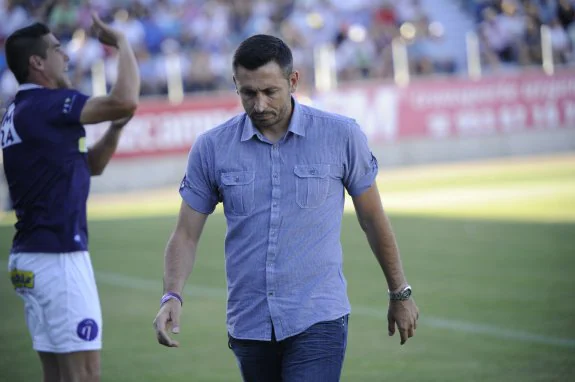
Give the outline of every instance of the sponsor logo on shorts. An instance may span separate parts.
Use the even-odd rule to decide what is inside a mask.
[[[12,285],[13,283],[14,288],[23,288],[34,289],[34,273],[31,271],[24,271],[15,269],[10,272],[11,279]]]
[[[85,341],[92,341],[97,338],[99,329],[97,324],[95,320],[91,319],[84,319],[78,324],[77,329],[77,333],[78,337]]]

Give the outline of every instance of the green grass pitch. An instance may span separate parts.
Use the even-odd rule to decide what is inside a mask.
[[[575,156],[551,158],[535,158],[381,171],[379,186],[401,248],[405,270],[422,314],[416,336],[400,347],[398,334],[390,339],[387,334],[386,307],[386,284],[353,213],[345,214],[342,231],[346,274],[353,311],[350,320],[349,345],[341,381],[568,381],[575,377]],[[227,342],[225,323],[225,286],[223,245],[225,221],[221,212],[210,217],[202,235],[196,266],[187,286],[179,349],[169,349],[157,345],[152,326],[161,293],[163,250],[175,222],[178,205],[177,184],[168,197],[150,199],[147,209],[139,211],[138,204],[126,204],[126,198],[94,196],[90,205],[91,253],[97,277],[104,317],[103,381],[240,381],[239,373]],[[5,224],[0,225],[0,262],[5,269],[0,274],[0,381],[40,380],[40,367],[24,323],[22,303],[12,291],[6,268],[12,230],[10,217],[4,217]],[[112,213],[114,203],[123,208]]]

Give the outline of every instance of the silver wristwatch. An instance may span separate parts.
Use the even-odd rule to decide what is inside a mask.
[[[410,285],[407,285],[407,286],[403,288],[399,291],[398,292],[394,292],[388,291],[389,297],[391,301],[403,301],[407,300],[411,297],[412,293],[412,289]]]

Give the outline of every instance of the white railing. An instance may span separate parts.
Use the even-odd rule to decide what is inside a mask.
[[[469,31],[466,35],[466,43],[467,65],[467,69],[469,77],[474,80],[477,80],[481,78],[482,71],[481,62],[480,48],[479,41],[477,34],[473,31]]]
[[[542,58],[542,67],[546,74],[551,75],[554,73],[554,64],[553,51],[551,37],[551,32],[550,28],[546,25],[541,25],[541,32]]]
[[[315,88],[319,91],[328,91],[337,87],[337,72],[335,50],[332,44],[325,44],[314,49],[314,68]]]

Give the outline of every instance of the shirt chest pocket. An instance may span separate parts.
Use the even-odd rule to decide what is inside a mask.
[[[316,208],[322,205],[325,201],[328,195],[330,178],[330,165],[324,164],[317,164],[313,165],[297,165],[294,167],[294,171],[296,178],[296,203],[302,208]]]
[[[254,208],[254,185],[255,171],[240,171],[238,172],[229,172],[221,174],[221,191],[223,198],[224,210],[228,213],[234,215],[239,215],[244,216],[250,214]]]

